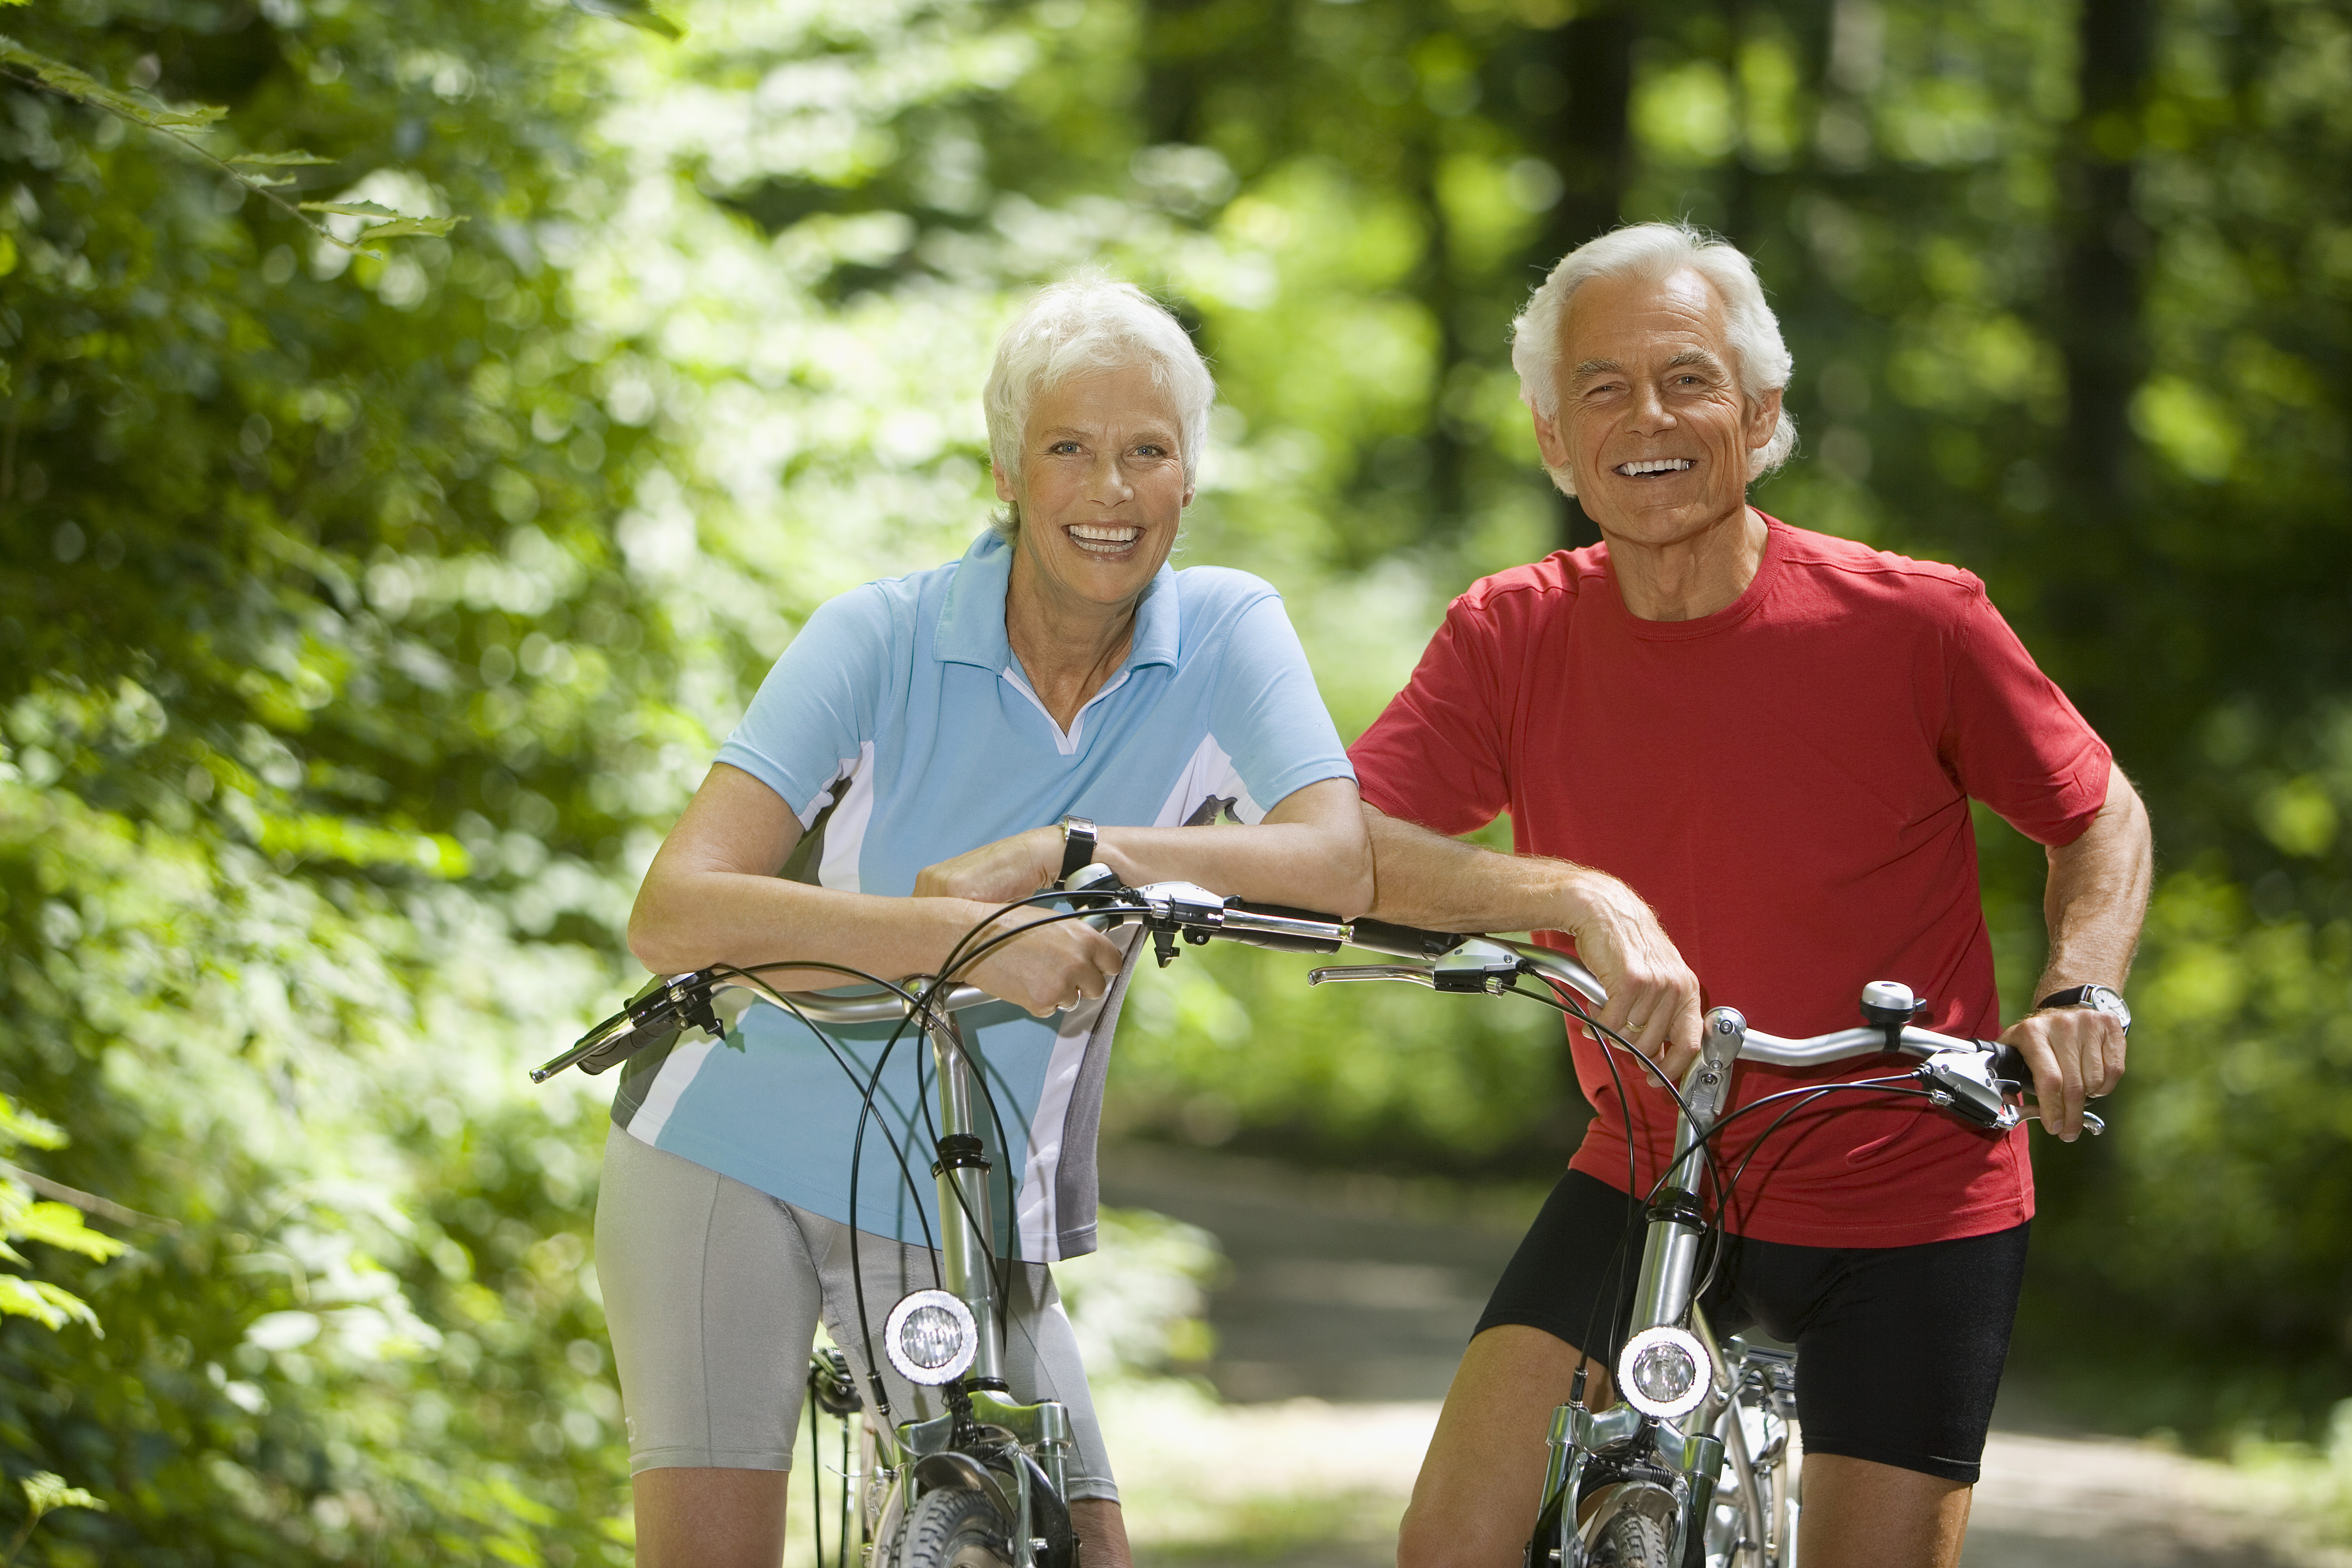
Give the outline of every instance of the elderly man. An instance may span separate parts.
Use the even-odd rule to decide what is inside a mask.
[[[1515,326],[1515,359],[1547,469],[1599,524],[1604,542],[1484,579],[1454,603],[1407,688],[1353,750],[1375,847],[1378,915],[1454,931],[1533,929],[1573,947],[1610,988],[1609,1023],[1677,1076],[1695,1052],[1702,999],[1738,1006],[1759,1028],[1796,1037],[1848,1026],[1864,981],[1903,979],[1933,1001],[1929,1027],[1981,1037],[2000,1030],[1969,803],[1978,799],[2047,847],[2049,953],[2033,1012],[2000,1034],[2030,1061],[2046,1129],[2071,1142],[2086,1097],[2109,1091],[2123,1070],[2128,1015],[2119,997],[2145,908],[2152,850],[2144,809],[2104,744],[2024,651],[1970,574],[1791,527],[1747,505],[1746,489],[1795,447],[1782,400],[1792,363],[1747,258],[1686,227],[1652,223],[1606,235],[1563,258]],[[1956,1563],[2021,1277],[2032,1195],[2024,1128],[1996,1138],[1892,1100],[1827,1101],[1769,1136],[1737,1196],[1718,1327],[1750,1321],[1800,1346],[1805,1500],[1800,1556],[1809,1568]],[[1538,1509],[1549,1420],[1583,1363],[1602,1404],[1629,1269],[1607,1268],[1638,1206],[1624,1190],[1664,1168],[1673,1108],[1647,1075],[1577,1038],[1578,1076],[1597,1113],[1584,1142],[1498,1286],[1454,1379],[1404,1522],[1399,1561],[1408,1568],[1517,1565]],[[1839,1073],[1743,1067],[1739,1101]],[[1497,855],[1454,840],[1508,810],[1517,854]],[[1762,1117],[1727,1139],[1726,1168],[1738,1169]]]

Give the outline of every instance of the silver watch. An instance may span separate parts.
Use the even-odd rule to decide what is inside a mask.
[[[2127,1037],[2132,1022],[2132,1013],[2122,995],[2110,987],[2094,984],[2066,988],[2043,998],[2036,1005],[2036,1011],[2072,1007],[2090,1007],[2114,1018]]]

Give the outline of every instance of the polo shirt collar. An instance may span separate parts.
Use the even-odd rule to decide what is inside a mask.
[[[982,532],[961,558],[945,596],[933,637],[933,656],[940,661],[971,664],[999,674],[1014,665],[1005,628],[1004,607],[1013,561],[1013,546],[992,528]],[[1180,654],[1180,616],[1173,569],[1163,561],[1139,604],[1130,648],[1121,670],[1151,664],[1176,666]]]

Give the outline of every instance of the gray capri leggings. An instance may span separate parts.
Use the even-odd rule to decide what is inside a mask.
[[[675,1467],[789,1470],[818,1319],[850,1359],[862,1396],[869,1397],[849,1258],[856,1239],[872,1328],[907,1291],[933,1285],[932,1252],[849,1229],[614,1129],[608,1137],[595,1223],[595,1262],[626,1415],[632,1472]],[[1116,1501],[1118,1497],[1073,1331],[1046,1267],[1025,1263],[1013,1268],[1003,1373],[1014,1398],[1059,1400],[1068,1406],[1075,1429],[1069,1497]],[[944,1410],[935,1390],[915,1388],[886,1365],[884,1373],[896,1420],[931,1418]]]

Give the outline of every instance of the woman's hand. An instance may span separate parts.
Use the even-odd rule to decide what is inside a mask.
[[[1058,878],[1064,842],[1058,827],[1034,828],[982,846],[925,868],[917,877],[913,896],[960,898],[995,907],[1032,895]]]
[[[1027,926],[1024,934],[992,950],[984,960],[964,971],[967,979],[981,989],[1041,1017],[1084,999],[1100,997],[1124,964],[1125,953],[1109,938],[1076,919],[1055,919],[1056,911],[1032,909],[1007,912],[992,924],[990,937]],[[987,911],[974,910],[974,919]]]

